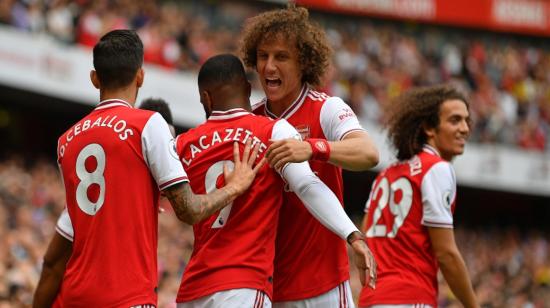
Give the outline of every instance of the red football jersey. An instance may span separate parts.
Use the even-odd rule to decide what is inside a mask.
[[[366,233],[368,245],[374,255],[378,265],[378,277],[375,291],[365,286],[360,295],[359,306],[365,306],[387,304],[426,304],[437,307],[437,277],[438,265],[432,249],[427,227],[437,227],[452,228],[456,189],[456,180],[452,166],[438,155],[434,148],[425,146],[423,151],[409,160],[395,163],[380,173],[375,180],[366,208]]]
[[[73,241],[73,249],[55,305],[61,307],[116,307],[150,304],[157,305],[157,227],[159,190],[188,179],[175,153],[173,141],[166,123],[158,113],[133,108],[126,102],[119,100],[107,100],[100,103],[92,112],[77,123],[60,137],[58,143],[58,161],[64,182],[68,214],[61,218],[71,220],[56,226],[62,235]]]
[[[273,266],[276,230],[280,207],[283,200],[282,192],[283,184],[281,178],[273,169],[266,166],[257,175],[252,185],[246,193],[217,213],[193,226],[195,238],[193,254],[184,272],[176,302],[187,302],[220,291],[241,288],[261,289],[271,297],[272,292]],[[225,112],[214,111],[205,123],[177,137],[177,151],[184,166],[192,180],[191,187],[196,194],[205,194],[223,186],[223,162],[233,164],[233,142],[238,141],[241,149],[248,138],[254,143],[261,142],[259,159],[263,157],[276,126],[281,121],[274,121],[268,118],[254,115],[243,109],[233,109]]]
[[[292,192],[286,192],[281,210],[277,235],[274,280],[274,301],[283,301],[298,300],[313,297],[324,293],[334,288],[339,284],[349,279],[349,270],[346,243],[336,235],[327,229],[310,214],[296,195]],[[340,140],[352,131],[363,130],[351,108],[344,103],[340,98],[330,97],[325,94],[304,87],[296,101],[292,103],[280,117],[286,119],[301,134],[303,139],[312,138],[322,138],[332,141]],[[309,161],[311,168],[320,179],[330,188],[343,204],[343,185],[341,168],[325,162],[315,161]],[[266,107],[266,99],[254,107],[254,113],[276,118]]]

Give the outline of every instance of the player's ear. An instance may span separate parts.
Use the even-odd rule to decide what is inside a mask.
[[[200,92],[201,102],[203,105],[208,114],[211,112],[212,108],[212,97],[208,91],[207,90],[203,90]]]
[[[423,123],[422,126],[422,128],[424,132],[428,138],[429,139],[433,138],[435,135],[435,130],[437,129],[428,126],[426,123]]]
[[[249,81],[247,79],[246,83],[247,95],[248,98],[250,98],[251,94],[251,85]]]
[[[144,80],[144,72],[143,68],[139,68],[137,72],[136,79],[136,84],[139,89],[142,85]]]
[[[91,70],[90,73],[90,79],[95,88],[98,89],[100,88],[100,82],[96,71],[95,70]]]

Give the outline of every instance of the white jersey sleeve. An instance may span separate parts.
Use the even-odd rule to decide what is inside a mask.
[[[307,209],[320,223],[343,239],[347,239],[347,236],[358,229],[349,218],[345,212],[338,199],[334,194],[313,172],[310,167],[308,162],[290,163],[283,167],[281,174],[286,183],[288,183],[290,190],[294,192],[304,204]],[[285,120],[280,120],[273,126],[272,139],[276,140],[290,138],[300,138],[299,132]]]
[[[320,117],[320,125],[328,141],[338,141],[343,139],[348,134],[354,131],[364,131],[363,127],[361,126],[357,117],[351,108],[343,100],[338,97],[331,97],[326,100],[321,108]]]
[[[450,163],[442,161],[432,166],[424,176],[421,184],[421,188],[423,209],[423,215],[421,223],[426,226],[448,228],[453,228],[453,218],[451,206],[454,202],[456,195],[456,179],[454,171]]]
[[[62,236],[68,240],[72,242],[74,238],[74,232],[71,220],[67,210],[67,208],[65,208],[58,219],[56,225],[56,231]]]
[[[150,118],[144,127],[141,138],[142,140],[142,146],[143,156],[160,190],[164,189],[175,184],[188,181],[187,175],[181,163],[178,158],[175,147],[175,141],[170,132],[168,125],[159,113],[155,113]]]

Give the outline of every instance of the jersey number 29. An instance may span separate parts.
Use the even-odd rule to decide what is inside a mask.
[[[371,227],[367,230],[366,235],[368,237],[382,237],[395,238],[400,228],[403,224],[411,209],[413,193],[412,186],[407,178],[400,178],[390,184],[389,180],[384,176],[373,189],[371,196],[367,202],[371,203],[371,199],[379,196],[377,204],[370,204],[370,206],[376,205],[372,219],[373,222]],[[386,225],[383,221],[382,211],[388,206],[391,213],[394,217],[394,221],[392,229],[388,231]],[[401,192],[401,199],[397,202],[395,201],[398,190]]]

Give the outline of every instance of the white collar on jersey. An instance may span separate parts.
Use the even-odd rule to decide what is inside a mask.
[[[268,101],[266,98],[265,103],[265,115],[272,118],[282,118],[287,119],[291,116],[297,111],[304,101],[309,91],[309,87],[305,84],[304,84],[296,100],[282,113],[280,117],[277,116],[268,109]]]
[[[224,120],[231,119],[239,117],[246,115],[251,114],[250,112],[242,108],[234,108],[224,111],[214,111],[213,110],[208,120]]]
[[[428,144],[424,144],[423,148],[423,152],[424,151],[433,155],[440,156],[440,155],[436,148],[435,148]]]
[[[123,106],[131,108],[134,108],[129,103],[123,100],[119,99],[107,99],[100,102],[95,109],[97,110],[100,109],[104,109],[119,106]]]

